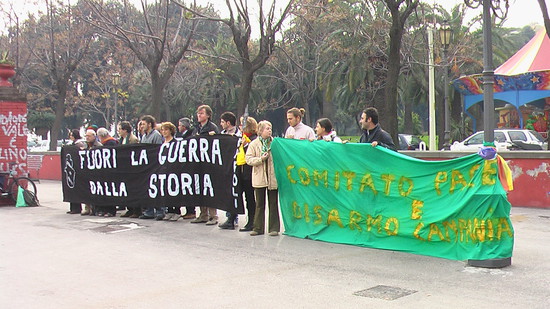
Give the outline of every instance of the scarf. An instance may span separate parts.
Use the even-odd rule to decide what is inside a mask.
[[[270,151],[271,144],[272,138],[273,137],[270,137],[266,139],[264,139],[260,136],[258,136],[258,137],[262,144],[261,151],[262,155],[263,154],[269,151]]]

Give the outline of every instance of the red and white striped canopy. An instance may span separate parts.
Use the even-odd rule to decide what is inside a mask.
[[[515,54],[509,59],[495,70],[495,74],[506,75],[515,75],[529,72],[550,70],[550,40],[546,34],[544,28],[538,31],[534,37]]]

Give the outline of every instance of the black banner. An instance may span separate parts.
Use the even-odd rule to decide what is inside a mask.
[[[206,206],[237,213],[244,213],[243,205],[237,200],[237,178],[235,174],[235,156],[237,148],[238,138],[230,135],[215,135],[211,136],[200,136],[161,145],[145,144],[135,144],[112,147],[105,147],[89,150],[81,150],[75,146],[63,147],[61,151],[63,193],[65,202],[72,202],[96,205],[116,205],[132,207],[193,206]]]

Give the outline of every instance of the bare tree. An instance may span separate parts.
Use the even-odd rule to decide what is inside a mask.
[[[187,19],[182,9],[177,20],[174,20],[173,15],[174,9],[169,0],[160,0],[149,6],[145,0],[141,0],[141,12],[132,12],[125,2],[122,17],[119,10],[114,10],[101,1],[85,0],[93,13],[87,21],[104,32],[121,41],[130,49],[147,69],[150,74],[152,88],[150,112],[155,118],[160,118],[162,102],[165,88],[173,74],[176,67],[190,47],[197,25],[197,21]],[[139,20],[133,19],[137,14],[141,15]]]
[[[255,49],[251,42],[252,25],[251,20],[251,15],[247,0],[226,0],[226,5],[229,11],[229,19],[214,18],[201,13],[180,3],[173,1],[178,5],[194,14],[199,18],[221,22],[227,25],[231,30],[234,42],[239,54],[242,68],[241,85],[237,107],[237,114],[240,115],[244,113],[244,109],[249,103],[253,80],[255,72],[264,66],[273,52],[277,33],[281,30],[284,20],[289,16],[294,0],[290,0],[279,15],[278,19],[275,15],[276,11],[276,0],[272,2],[266,15],[263,0],[258,0],[259,11],[258,12],[258,23],[260,35],[256,54],[252,55]]]
[[[77,18],[81,15],[78,6],[74,7],[69,3],[65,5],[61,4],[54,5],[53,1],[46,0],[46,14],[45,19],[38,23],[33,23],[27,30],[33,34],[35,47],[31,49],[32,57],[38,61],[33,70],[41,71],[48,80],[46,83],[49,87],[43,87],[41,93],[42,100],[52,102],[52,108],[55,113],[55,120],[51,128],[49,150],[57,150],[57,141],[65,114],[68,90],[71,86],[71,76],[84,57],[88,54],[90,43],[93,38],[93,32]],[[27,41],[32,38],[27,37]]]

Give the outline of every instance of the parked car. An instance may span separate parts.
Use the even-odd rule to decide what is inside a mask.
[[[418,136],[409,134],[398,134],[399,144],[398,150],[415,150],[419,148],[419,143],[420,145],[421,140]]]
[[[49,140],[38,140],[34,146],[32,146],[28,147],[28,151],[31,152],[42,152],[49,151]],[[62,146],[66,144],[68,144],[68,140],[58,140],[57,143],[57,151],[60,151]]]
[[[548,144],[540,134],[534,130],[520,129],[495,129],[494,132],[495,144],[499,150],[548,150]],[[482,130],[473,134],[461,142],[456,142],[451,146],[450,150],[455,151],[477,151],[482,147],[484,139],[484,134]]]

